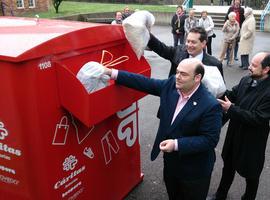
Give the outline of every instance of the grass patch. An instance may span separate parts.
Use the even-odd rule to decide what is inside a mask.
[[[77,14],[91,13],[106,12],[111,12],[122,11],[123,9],[127,4],[120,4],[98,3],[93,3],[79,2],[63,1],[60,6],[59,8],[59,12],[57,15],[55,12],[55,8],[51,7],[48,12],[33,13],[24,15],[25,16],[29,17],[33,17],[37,14],[38,15],[42,18],[52,18],[66,16]],[[150,5],[132,4],[128,4],[128,5],[131,10],[135,10],[135,9],[152,11],[169,12],[174,12],[176,8],[174,7],[169,6],[165,5]]]

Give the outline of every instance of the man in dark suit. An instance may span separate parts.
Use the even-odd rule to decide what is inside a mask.
[[[191,57],[195,57],[202,61],[204,65],[212,66],[216,66],[219,70],[222,76],[223,76],[223,71],[222,64],[219,60],[212,56],[206,53],[204,49],[205,49],[208,37],[206,32],[204,28],[198,27],[196,27],[191,29],[187,36],[186,43],[186,45],[182,45],[174,47],[165,45],[165,44],[160,41],[152,34],[150,34],[150,39],[148,43],[148,47],[156,53],[162,57],[170,61],[171,63],[171,68],[169,74],[169,76],[173,75],[176,73],[176,69],[179,63],[184,59]]]
[[[265,152],[269,131],[270,109],[270,54],[262,53],[258,53],[253,58],[250,66],[249,67],[251,74],[242,78],[237,86],[233,87],[231,91],[226,92],[225,100],[218,100],[226,113],[226,117],[230,120],[222,152],[222,156],[224,164],[221,181],[216,194],[215,200],[225,200],[230,187],[233,181],[235,173],[238,172],[246,181],[246,188],[245,193],[242,197],[242,200],[255,200],[259,182],[259,178],[263,168],[265,157]]]
[[[222,111],[221,107],[217,101],[208,91],[201,82],[204,74],[204,68],[201,62],[195,58],[190,58],[182,61],[178,66],[176,76],[172,76],[168,79],[162,80],[148,78],[141,75],[105,68],[105,73],[115,79],[117,83],[138,90],[160,97],[160,122],[158,130],[151,154],[151,161],[155,160],[161,150],[164,152],[164,178],[168,194],[170,200],[205,200],[208,192],[211,175],[215,160],[215,153],[214,149],[218,143],[220,131],[222,123]]]

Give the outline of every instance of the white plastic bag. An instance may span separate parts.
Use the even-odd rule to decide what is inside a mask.
[[[216,66],[208,66],[204,65],[205,72],[204,76],[202,80],[203,85],[204,84],[211,94],[217,98],[222,96],[225,92],[226,91],[226,87],[224,82],[223,77],[222,77],[220,72]]]
[[[126,37],[135,53],[136,54],[138,59],[140,59],[143,54],[146,47],[150,38],[150,36],[149,32],[155,21],[155,17],[150,12],[142,10],[143,11],[137,11],[125,19],[122,23],[122,24]]]
[[[88,93],[91,93],[98,90],[103,88],[107,86],[110,78],[108,75],[104,75],[104,68],[101,63],[96,62],[92,61],[85,64],[84,64],[77,74],[77,76],[76,76],[84,86]]]
[[[122,56],[115,59],[114,58],[113,54],[107,50],[102,50],[102,54],[100,63],[92,61],[88,62],[82,66],[76,76],[84,86],[88,93],[91,93],[107,86],[109,82],[110,78],[108,75],[104,75],[104,71],[105,71],[104,67],[112,67],[124,62],[128,60],[130,58],[127,56]]]

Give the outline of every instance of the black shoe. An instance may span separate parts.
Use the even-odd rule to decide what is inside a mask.
[[[218,197],[215,195],[211,195],[213,196],[207,196],[206,200],[225,200],[226,198],[227,197],[223,198]]]
[[[242,64],[241,66],[237,66],[240,68],[243,68]]]
[[[236,57],[233,59],[236,61],[240,60]]]
[[[211,196],[207,196],[206,200],[216,200],[216,199],[215,195]]]
[[[243,67],[240,69],[244,70],[248,70],[248,67]]]

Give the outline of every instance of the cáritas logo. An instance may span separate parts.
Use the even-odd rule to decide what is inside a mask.
[[[0,151],[3,151],[17,156],[21,156],[22,153],[21,150],[15,149],[11,147],[10,147],[6,144],[4,144],[0,142]]]
[[[0,140],[4,140],[6,136],[7,137],[8,136],[8,132],[4,126],[4,123],[2,122],[0,122]]]

